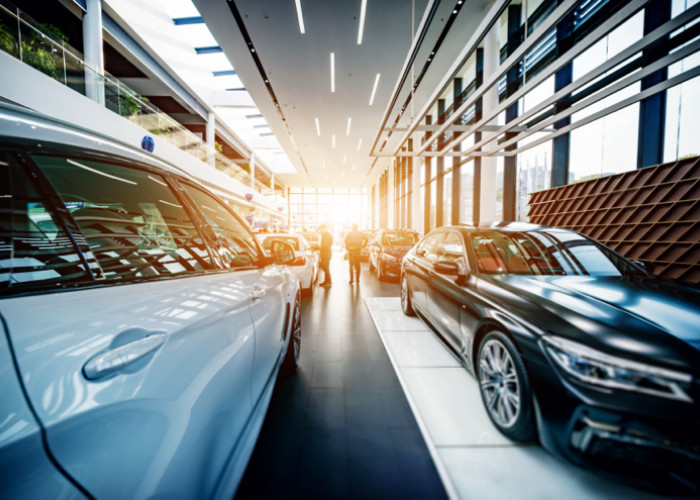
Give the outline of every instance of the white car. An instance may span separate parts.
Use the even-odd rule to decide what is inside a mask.
[[[305,238],[299,234],[289,233],[277,233],[275,234],[259,235],[262,246],[265,250],[269,250],[273,241],[283,241],[290,244],[294,249],[295,255],[304,257],[306,261],[304,265],[296,265],[289,268],[300,280],[303,293],[313,294],[313,286],[318,278],[319,258],[318,253],[314,252]]]
[[[0,103],[0,498],[233,498],[259,434],[279,371],[295,371],[301,342],[299,279],[288,271],[297,259],[290,245],[277,241],[267,255],[242,220],[205,186],[176,167],[119,141],[17,108]]]

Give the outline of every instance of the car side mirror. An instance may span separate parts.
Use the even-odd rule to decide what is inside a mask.
[[[638,261],[634,261],[635,264],[640,267],[645,271],[649,272],[649,270],[646,263],[642,261],[636,260]]]
[[[441,274],[447,275],[456,276],[460,274],[458,264],[454,262],[442,260],[434,263],[433,268],[434,272]]]
[[[293,263],[296,259],[295,251],[291,244],[280,240],[275,240],[271,242],[270,249],[270,253],[275,263],[281,265],[293,265]]]

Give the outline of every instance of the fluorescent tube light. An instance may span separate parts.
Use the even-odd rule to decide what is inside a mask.
[[[357,151],[360,151],[362,144],[363,139],[361,137],[358,142],[357,149]]]
[[[335,61],[334,52],[330,52],[330,61],[331,83],[331,92],[335,92]]]
[[[359,25],[358,34],[357,44],[360,45],[362,44],[363,34],[366,14],[366,10],[367,0],[362,0],[361,4],[360,21]]]
[[[349,117],[347,123],[346,131],[346,135],[348,136],[350,135],[351,125],[351,117]]]
[[[372,107],[373,103],[380,78],[380,73],[377,73],[373,87],[373,88],[370,99],[369,104]]]
[[[300,32],[301,34],[305,34],[305,29],[304,25],[302,9],[300,0],[295,0],[296,7]]]
[[[318,118],[315,118],[315,123],[318,137],[319,136],[321,135],[320,129],[320,126]]]

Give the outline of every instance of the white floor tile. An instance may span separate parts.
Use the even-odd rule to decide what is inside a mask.
[[[428,327],[418,318],[405,316],[402,312],[390,311],[383,310],[381,311],[373,311],[372,315],[378,328],[383,332],[392,331],[427,331]]]
[[[381,311],[386,310],[397,311],[401,312],[401,307],[400,298],[396,297],[369,297],[364,299],[370,309],[374,311]]]
[[[432,332],[426,331],[411,331],[407,332],[384,332],[383,334],[386,342],[393,355],[395,360],[399,367],[461,367],[460,363],[451,352],[447,350],[435,336]]]
[[[452,448],[438,448],[438,452],[451,478],[460,498],[486,498],[493,500],[518,498],[518,500],[542,500],[555,499],[580,500],[609,498],[622,499],[643,499],[660,498],[609,480],[563,461],[551,455],[539,446],[527,446]]]
[[[401,372],[406,383],[407,389],[417,406],[434,444],[440,446],[512,445],[511,441],[503,436],[492,424],[483,408],[476,382],[464,368],[400,368]]]

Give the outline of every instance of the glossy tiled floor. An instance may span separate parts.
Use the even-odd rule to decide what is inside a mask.
[[[517,445],[501,435],[490,421],[482,405],[477,381],[460,365],[452,354],[437,337],[420,319],[405,317],[401,311],[399,298],[367,297],[366,302],[423,433],[449,495],[456,498],[521,499],[600,499],[617,498],[632,499],[661,498],[604,478],[551,456],[538,445]]]
[[[329,288],[316,288],[313,297],[304,298],[302,305],[302,347],[300,367],[296,377],[279,380],[259,439],[236,498],[443,498],[447,495],[363,298],[399,295],[398,283],[380,282],[368,273],[364,262],[360,285],[348,285],[347,263],[336,253],[330,263],[334,284]]]

